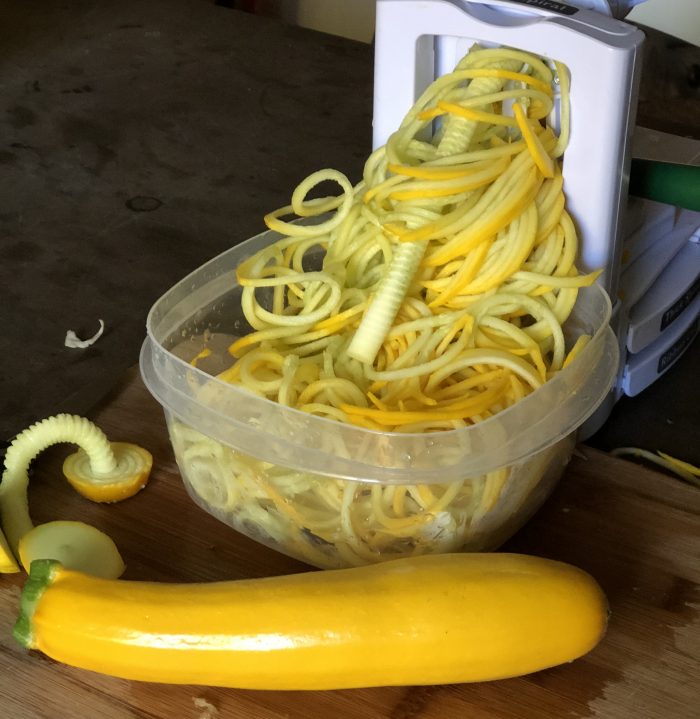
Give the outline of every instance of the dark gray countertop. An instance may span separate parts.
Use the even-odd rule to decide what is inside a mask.
[[[262,214],[287,202],[291,189],[311,171],[332,165],[357,180],[371,142],[372,51],[369,46],[225,8],[204,0],[87,0],[30,6],[20,0],[5,0],[0,7],[0,218],[3,251],[0,262],[0,358],[0,440],[6,440],[33,421],[62,410],[85,414],[137,360],[149,307],[173,283],[227,247],[262,230]],[[593,442],[601,446],[649,443],[698,463],[700,433],[693,381],[698,358],[697,343],[665,377],[642,397],[623,400]],[[91,349],[75,350],[63,347],[67,329],[90,337],[101,318],[106,324],[105,334]]]
[[[92,0],[42,5],[32,11],[20,0],[8,0],[0,5],[0,222],[3,248],[0,272],[2,307],[0,402],[0,437],[6,439],[34,420],[60,410],[84,413],[137,358],[149,306],[180,278],[226,248],[264,229],[262,214],[287,202],[290,190],[312,170],[333,165],[358,178],[371,140],[372,57],[368,46],[301,29],[197,0]],[[94,334],[102,317],[106,326],[104,337],[87,351],[64,348],[68,328],[83,337]]]

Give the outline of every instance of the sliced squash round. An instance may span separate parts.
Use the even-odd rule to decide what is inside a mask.
[[[110,537],[91,525],[77,521],[57,520],[38,525],[21,537],[19,544],[20,561],[28,572],[33,560],[48,559],[59,561],[65,567],[94,576],[109,579],[116,579],[121,576],[125,568],[124,562],[115,544]]]

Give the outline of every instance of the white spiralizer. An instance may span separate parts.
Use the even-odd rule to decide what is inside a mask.
[[[424,89],[436,78],[452,70],[475,42],[487,47],[508,45],[567,65],[571,78],[570,102],[571,133],[563,164],[567,208],[576,223],[581,237],[581,269],[588,271],[604,267],[600,281],[612,298],[616,298],[622,251],[620,237],[626,206],[630,159],[630,140],[634,128],[643,33],[634,27],[599,13],[548,0],[377,0],[376,14],[373,129],[373,147],[382,146]],[[553,123],[557,127],[557,103]]]
[[[700,329],[700,212],[628,196],[630,166],[635,147],[648,138],[649,131],[635,126],[644,34],[635,27],[605,14],[550,0],[377,0],[374,85],[373,146],[382,146],[424,89],[436,78],[451,71],[474,43],[487,47],[510,46],[565,64],[570,74],[570,140],[563,159],[564,189],[569,210],[580,233],[582,270],[605,269],[599,280],[613,301],[612,326],[618,337],[621,358],[617,381],[606,401],[580,432],[585,438],[598,429],[622,395],[635,396],[667,371],[691,344]],[[700,165],[700,143],[677,137],[670,147],[683,142],[682,164]],[[559,105],[556,96],[552,124],[558,126]]]

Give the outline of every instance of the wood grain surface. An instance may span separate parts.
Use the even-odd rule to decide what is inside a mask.
[[[608,596],[612,611],[608,635],[594,651],[576,662],[521,678],[490,683],[418,687],[398,687],[319,692],[240,691],[196,686],[174,686],[126,681],[68,667],[17,646],[11,636],[24,574],[5,575],[0,578],[0,716],[15,719],[60,719],[71,717],[173,719],[328,719],[446,719],[466,717],[470,719],[574,719],[593,716],[607,719],[698,718],[700,661],[700,492],[674,479],[582,446],[554,494],[531,522],[507,544],[507,549],[551,557],[579,565],[598,579]],[[185,494],[171,451],[160,406],[150,396],[134,370],[92,416],[111,438],[140,442],[154,453],[155,467],[150,484],[137,496],[118,505],[101,506],[80,498],[61,478],[60,463],[70,449],[64,446],[45,451],[33,464],[30,503],[34,520],[78,519],[93,523],[113,537],[128,564],[125,578],[189,582],[301,572],[307,567],[241,536],[197,508]]]

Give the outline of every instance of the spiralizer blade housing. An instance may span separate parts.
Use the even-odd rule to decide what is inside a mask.
[[[378,0],[376,21],[373,128],[373,147],[383,145],[425,88],[436,78],[452,70],[475,42],[485,47],[504,46],[525,50],[566,65],[571,77],[570,104],[570,140],[563,159],[564,188],[568,210],[578,227],[581,245],[580,267],[586,271],[602,268],[601,283],[615,301],[621,261],[621,227],[627,199],[630,159],[629,150],[635,119],[643,33],[630,25],[599,13],[548,0]],[[556,128],[560,105],[556,101],[553,122]]]

